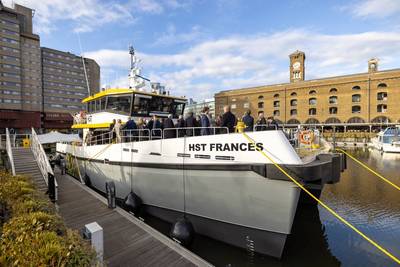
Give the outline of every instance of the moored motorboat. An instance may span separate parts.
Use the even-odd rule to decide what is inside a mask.
[[[370,145],[375,148],[379,150],[384,152],[395,153],[400,153],[400,126],[391,126],[393,127],[388,127],[378,133],[377,137],[371,139]]]

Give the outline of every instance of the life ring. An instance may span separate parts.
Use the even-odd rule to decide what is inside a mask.
[[[314,138],[314,134],[313,131],[305,130],[307,131],[301,131],[299,134],[299,139],[300,143],[310,145],[312,142]]]

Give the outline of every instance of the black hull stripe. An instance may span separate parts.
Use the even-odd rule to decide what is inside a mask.
[[[112,161],[106,160],[92,159],[88,160],[87,158],[79,157],[75,157],[79,160],[87,161],[106,164],[113,165],[126,166],[135,167],[152,168],[169,169],[201,170],[224,171],[251,171],[255,172],[264,177],[266,177],[266,164],[172,164],[158,163],[130,162]],[[61,154],[65,155],[67,153],[57,152]]]

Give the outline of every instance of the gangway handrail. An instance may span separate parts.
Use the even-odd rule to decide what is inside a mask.
[[[16,175],[14,162],[12,150],[11,141],[10,137],[9,130],[10,129],[6,128],[6,149],[9,160],[11,167],[12,175],[14,176]]]
[[[40,142],[34,129],[33,127],[32,129],[31,140],[31,149],[33,153],[38,166],[47,186],[49,187],[49,197],[53,200],[57,201],[58,199],[58,184],[55,178],[54,173],[46,154]]]

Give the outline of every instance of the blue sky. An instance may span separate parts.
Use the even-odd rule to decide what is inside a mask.
[[[133,43],[142,60],[143,74],[152,80],[162,82],[176,94],[194,98],[198,100],[213,97],[214,93],[223,90],[259,85],[287,82],[289,78],[288,67],[288,55],[297,49],[306,52],[306,79],[367,71],[368,58],[376,57],[380,59],[380,69],[400,68],[400,0],[327,1],[305,0],[300,1],[244,0],[185,0],[130,0],[124,1],[108,0],[84,0],[80,1],[56,0],[17,0],[13,2],[26,5],[35,9],[34,30],[41,35],[41,45],[80,54],[78,32],[81,39],[84,55],[96,59],[101,67],[102,85],[126,87],[129,64],[128,46]],[[5,4],[12,5],[11,0],[6,0]]]

